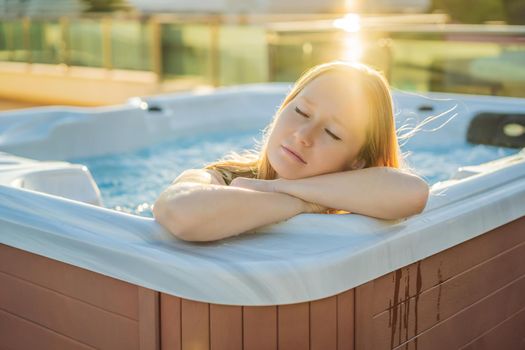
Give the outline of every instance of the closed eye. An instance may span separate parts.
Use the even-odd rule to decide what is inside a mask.
[[[310,118],[307,114],[302,111],[297,107],[295,107],[295,112],[302,116],[306,118]],[[338,140],[342,140],[337,135],[333,134],[330,130],[326,129],[325,130],[333,139]]]
[[[298,108],[299,107],[295,107],[295,112],[303,116],[304,117],[309,118],[309,116]]]
[[[340,138],[336,135],[331,132],[327,129],[324,130],[330,135],[330,136],[336,140],[341,140],[341,138]]]

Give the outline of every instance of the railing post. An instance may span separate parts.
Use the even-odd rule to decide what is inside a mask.
[[[159,83],[164,80],[163,73],[162,50],[162,31],[161,24],[158,20],[153,17],[151,17],[149,21],[151,28],[151,45],[150,50],[151,64],[152,70],[155,74],[157,83]]]
[[[210,66],[211,82],[214,87],[218,87],[220,84],[220,61],[221,57],[220,52],[220,19],[215,16],[210,25],[210,33],[211,37],[210,44]]]
[[[13,45],[13,24],[6,26],[6,47],[9,52],[8,55],[8,61],[13,61],[15,56],[15,51]],[[15,21],[11,22],[14,23],[14,22]]]
[[[70,50],[68,40],[69,42],[69,19],[66,17],[60,17],[59,21],[60,25],[61,38],[60,51],[59,55],[60,59],[60,63],[70,67]]]
[[[110,70],[113,68],[112,61],[112,43],[111,41],[112,19],[108,17],[101,18],[102,40],[103,67],[108,70]]]
[[[29,17],[23,17],[22,21],[23,39],[23,45],[25,52],[25,59],[26,63],[31,64],[32,62],[31,42],[30,37],[30,25],[31,25]]]
[[[276,62],[276,48],[275,46],[278,41],[278,35],[272,30],[267,28],[265,38],[266,42],[265,43],[267,47],[267,58],[268,62],[267,67],[268,67],[267,78],[269,82],[275,81],[276,75],[276,70],[275,66]]]

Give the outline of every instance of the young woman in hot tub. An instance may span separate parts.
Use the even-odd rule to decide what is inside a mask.
[[[233,154],[202,169],[186,170],[162,193],[154,204],[153,213],[157,221],[178,238],[190,241],[211,241],[239,234],[257,227],[281,221],[301,213],[334,213],[349,212],[385,219],[397,219],[420,213],[426,205],[429,190],[425,181],[403,168],[395,128],[392,99],[387,81],[381,74],[365,65],[356,63],[331,62],[314,67],[303,75],[296,83],[265,130],[262,146],[259,152],[247,152],[241,155]]]

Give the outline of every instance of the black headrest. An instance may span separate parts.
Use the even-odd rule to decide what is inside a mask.
[[[525,147],[525,114],[513,113],[484,113],[477,114],[471,121],[467,133],[467,141],[476,144],[482,144],[507,147],[516,148],[521,148]]]

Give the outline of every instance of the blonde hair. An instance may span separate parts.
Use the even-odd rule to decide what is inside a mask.
[[[384,166],[396,168],[402,168],[402,162],[396,132],[392,98],[387,80],[377,71],[361,63],[337,61],[318,65],[310,69],[299,78],[283,101],[273,118],[271,123],[264,129],[261,151],[250,150],[240,154],[233,152],[216,162],[209,164],[205,168],[219,171],[228,183],[236,177],[249,177],[268,180],[275,179],[277,174],[270,164],[267,153],[268,139],[281,112],[301,91],[307,84],[319,76],[331,72],[339,73],[348,75],[348,84],[358,84],[358,88],[364,94],[367,107],[369,120],[364,144],[357,155],[358,159],[364,161],[364,167]]]

